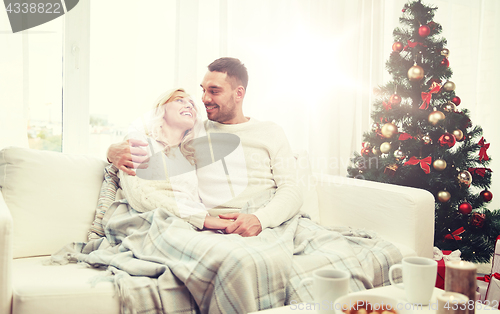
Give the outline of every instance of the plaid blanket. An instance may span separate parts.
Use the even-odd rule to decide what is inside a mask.
[[[87,263],[94,266],[106,266],[114,274],[113,278],[121,297],[122,313],[244,313],[276,307],[297,302],[312,302],[311,286],[300,286],[301,280],[310,276],[314,270],[327,266],[351,272],[350,290],[358,291],[388,284],[388,270],[391,265],[400,262],[402,256],[395,246],[367,232],[350,230],[346,228],[332,230],[315,224],[308,218],[298,215],[278,227],[265,229],[258,236],[245,238],[238,235],[208,231],[197,231],[188,223],[159,208],[145,213],[136,212],[126,201],[114,202],[103,217],[106,236],[86,243],[72,243],[53,256],[53,260],[62,259]],[[246,206],[244,212],[251,213],[263,203]]]

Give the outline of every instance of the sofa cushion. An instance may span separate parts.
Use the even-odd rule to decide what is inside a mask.
[[[43,314],[90,313],[94,314],[98,313],[107,314],[120,313],[119,297],[115,291],[114,285],[111,281],[112,277],[106,277],[106,271],[91,268],[84,264],[69,264],[61,266],[45,266],[44,263],[50,258],[44,257],[15,259],[13,263],[13,297],[12,314],[33,313]]]
[[[14,258],[32,256],[49,255],[57,251],[69,242],[76,241],[86,242],[87,233],[94,217],[99,191],[103,178],[103,169],[107,162],[88,156],[63,154],[58,152],[42,151],[14,147],[10,147],[0,151],[0,188],[4,199],[12,215],[14,227],[13,252]]]
[[[301,212],[306,213],[310,216],[312,221],[319,223],[320,219],[318,198],[317,189],[317,180],[313,174],[311,169],[309,157],[307,151],[303,150],[294,154],[297,160],[297,164],[298,174],[297,181],[298,185],[302,188],[304,201],[300,209]]]

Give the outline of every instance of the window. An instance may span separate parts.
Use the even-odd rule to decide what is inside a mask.
[[[10,33],[10,26],[8,18],[2,20],[0,27],[5,31],[0,37],[0,41],[2,49],[0,60],[2,72],[0,83],[3,87],[0,99],[3,117],[2,124],[6,124],[6,135],[11,141],[1,141],[6,145],[16,145],[27,134],[16,134],[17,129],[21,130],[21,125],[27,125],[28,144],[30,148],[57,151],[62,151],[62,74],[63,30],[63,19],[59,18],[29,30],[14,34]]]

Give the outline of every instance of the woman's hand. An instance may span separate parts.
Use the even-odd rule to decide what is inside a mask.
[[[120,143],[112,144],[109,148],[107,154],[108,161],[112,163],[119,169],[130,175],[136,175],[134,169],[141,168],[145,168],[146,166],[145,162],[147,161],[147,152],[140,146],[148,146],[148,143],[137,139],[130,139]]]
[[[224,230],[230,225],[234,222],[232,220],[222,219],[208,215],[205,219],[204,226],[205,229],[209,229]]]

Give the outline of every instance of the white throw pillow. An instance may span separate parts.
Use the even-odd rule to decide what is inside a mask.
[[[32,256],[49,255],[57,251],[66,244],[73,241],[85,242],[90,225],[94,217],[97,201],[103,177],[103,169],[107,162],[89,156],[63,154],[58,152],[42,151],[13,147],[9,147],[0,151],[0,186],[3,197],[13,217],[14,231],[14,241],[13,254],[14,258]]]

